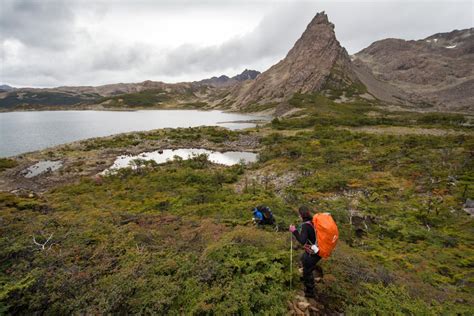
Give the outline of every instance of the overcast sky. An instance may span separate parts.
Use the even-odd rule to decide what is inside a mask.
[[[351,55],[364,48],[374,41],[389,37],[408,39],[420,39],[435,33],[473,27],[474,21],[474,0],[461,1],[455,0],[444,1],[406,0],[341,1],[335,0],[294,1],[198,0],[66,0],[62,1],[38,0],[0,0],[0,82],[16,86],[50,87],[64,85],[96,85],[121,82],[138,82],[146,80],[173,82],[197,80],[221,74],[234,75],[247,68],[263,71],[284,57],[315,14],[324,10],[336,27],[336,36]]]

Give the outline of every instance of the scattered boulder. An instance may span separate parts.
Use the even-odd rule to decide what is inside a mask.
[[[362,214],[359,212],[353,209],[349,209],[350,221],[351,226],[355,233],[357,237],[361,238],[367,234],[369,230],[369,224],[375,223],[374,222],[374,218],[370,216]]]
[[[468,198],[465,203],[463,207],[464,207],[464,211],[465,211],[472,216],[474,216],[474,200]]]

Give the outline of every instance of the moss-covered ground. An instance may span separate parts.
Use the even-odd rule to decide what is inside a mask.
[[[293,117],[276,119],[270,124],[249,131],[228,133],[217,129],[195,130],[200,136],[215,142],[243,133],[258,135],[260,140],[259,161],[255,164],[228,167],[213,165],[204,156],[157,165],[149,163],[136,170],[126,169],[114,175],[98,179],[84,178],[77,183],[58,187],[39,196],[31,197],[0,193],[0,313],[13,314],[126,314],[130,313],[187,314],[287,314],[287,304],[300,286],[297,269],[290,275],[290,238],[286,225],[298,221],[295,210],[301,204],[332,213],[339,226],[341,238],[333,257],[321,263],[324,270],[324,281],[317,286],[318,299],[326,313],[344,312],[350,315],[454,315],[472,315],[474,311],[474,227],[472,218],[461,208],[465,200],[474,196],[474,136],[464,116],[445,114],[426,114],[384,111],[377,103],[360,100],[340,105],[321,95],[296,95],[290,103],[302,110]],[[457,135],[397,135],[355,132],[343,128],[356,126],[404,126],[456,130],[464,133]],[[242,191],[237,192],[236,185],[258,170],[273,170],[281,174],[290,173],[299,175],[281,191],[262,181],[249,181]],[[250,222],[251,208],[259,204],[269,204],[283,230],[279,232],[254,227]],[[125,145],[137,138],[118,136],[116,140],[92,141],[80,150],[84,151]],[[192,129],[176,132],[176,137],[193,137]],[[294,251],[294,262],[298,261],[299,251]]]

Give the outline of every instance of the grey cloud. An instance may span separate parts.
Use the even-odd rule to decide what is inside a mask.
[[[400,38],[408,40],[420,39],[439,32],[448,32],[457,28],[461,29],[471,27],[474,23],[473,1],[460,1],[456,0],[450,1],[405,1],[363,1],[355,3],[337,2],[324,2],[324,8],[332,21],[336,26],[336,33],[340,41],[350,53],[355,53],[371,44],[375,41],[387,38]]]
[[[74,36],[74,19],[73,6],[72,2],[58,1],[13,0],[2,0],[0,12],[0,35],[2,40],[11,39],[17,40],[27,46],[56,49],[59,49],[69,45]]]
[[[297,4],[281,6],[270,14],[264,17],[255,29],[251,32],[242,36],[230,39],[220,45],[215,46],[201,47],[190,45],[183,45],[167,53],[164,64],[155,70],[166,75],[177,75],[189,72],[197,72],[201,71],[210,72],[231,67],[246,67],[247,65],[271,58],[282,57],[291,47],[304,30],[311,17],[316,14],[314,7],[308,3],[299,3]]]
[[[71,85],[91,85],[112,83],[118,80],[128,82],[142,79],[132,74],[146,64],[149,58],[149,48],[139,44],[128,47],[122,47],[116,44],[97,44],[89,43],[72,54],[66,54],[62,51],[47,50],[40,48],[30,48],[18,57],[24,61],[20,63],[4,63],[1,68],[0,81],[20,86],[38,86],[36,87]]]
[[[9,83],[15,85],[53,86],[64,85],[92,85],[105,83],[142,81],[147,79],[170,81],[202,79],[210,75],[233,74],[228,71],[240,71],[244,68],[253,68],[262,71],[285,56],[316,12],[325,10],[336,27],[336,33],[341,43],[352,54],[376,40],[388,37],[411,39],[423,38],[434,33],[449,31],[455,28],[473,27],[472,1],[433,2],[383,1],[358,2],[321,1],[282,3],[270,10],[268,2],[252,2],[208,1],[197,4],[186,1],[174,2],[165,0],[167,14],[177,14],[178,10],[211,9],[216,5],[227,10],[232,10],[237,6],[268,13],[252,31],[237,37],[226,39],[219,45],[205,47],[177,42],[178,47],[170,49],[159,48],[151,43],[136,43],[126,39],[106,43],[96,42],[92,35],[82,33],[75,25],[75,18],[92,12],[92,20],[99,20],[115,3],[96,1],[48,1],[0,0],[0,44],[8,39],[16,39],[26,46],[17,52],[6,54],[6,45],[0,45],[0,83]],[[136,10],[161,10],[163,2],[150,1],[146,2],[147,7],[138,7],[135,2],[119,1],[130,15],[138,14]]]
[[[91,61],[90,67],[90,71],[99,70],[116,71],[129,69],[144,64],[149,60],[150,56],[149,52],[153,49],[146,45],[137,45],[129,47],[122,47],[116,44],[111,44],[113,45],[98,48],[94,54]]]
[[[166,54],[165,62],[154,68],[155,73],[170,76],[174,76],[187,73],[204,72],[218,72],[229,67],[236,68],[246,67],[250,64],[260,64],[264,67],[258,70],[264,71],[267,65],[264,61],[276,62],[285,55],[302,33],[309,22],[316,12],[325,10],[328,14],[330,19],[336,26],[336,34],[342,45],[352,54],[366,47],[377,40],[389,37],[395,37],[407,39],[418,39],[439,32],[451,31],[455,27],[468,27],[473,20],[472,11],[467,9],[472,4],[468,1],[456,1],[458,5],[448,2],[435,2],[419,1],[414,3],[406,1],[353,2],[343,1],[320,1],[316,2],[298,2],[281,6],[269,15],[264,17],[259,25],[251,32],[240,37],[231,39],[218,46],[200,47],[189,45],[183,45]]]

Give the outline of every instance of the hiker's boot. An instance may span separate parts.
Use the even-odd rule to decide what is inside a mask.
[[[313,299],[315,298],[315,294],[314,285],[313,286],[309,285],[305,285],[305,287],[304,291],[305,297],[309,298],[313,298]]]
[[[306,298],[316,299],[315,298],[315,294],[313,289],[313,291],[305,289],[305,294],[304,294]]]

